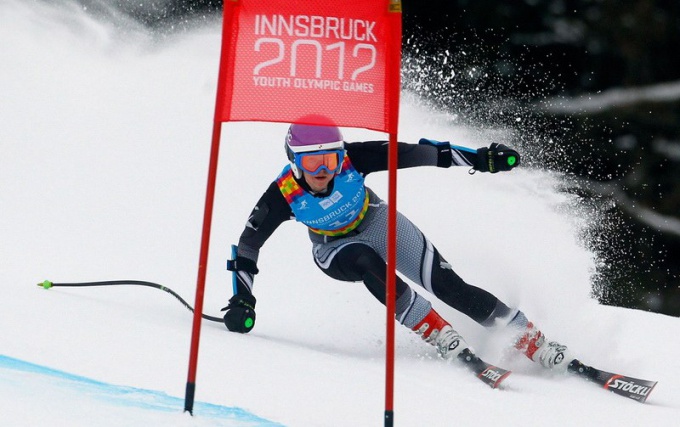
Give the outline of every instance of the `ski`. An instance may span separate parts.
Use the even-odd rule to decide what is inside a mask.
[[[568,371],[580,377],[593,382],[601,386],[605,389],[622,396],[630,398],[639,402],[644,403],[656,385],[658,381],[650,381],[604,371],[584,364],[575,358],[568,366]]]
[[[505,378],[507,378],[512,372],[485,362],[473,353],[470,349],[466,348],[458,356],[458,360],[464,364],[469,369],[481,380],[486,384],[493,388],[497,388]]]

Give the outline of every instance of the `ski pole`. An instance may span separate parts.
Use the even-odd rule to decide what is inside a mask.
[[[189,311],[194,312],[194,308],[179,295],[171,289],[159,284],[145,281],[131,280],[100,281],[94,282],[68,283],[54,283],[48,280],[46,280],[41,283],[36,284],[46,289],[49,289],[53,287],[83,287],[104,286],[127,285],[137,285],[150,287],[164,291],[173,296],[183,304]],[[202,318],[211,321],[223,323],[223,319],[219,317],[214,317],[201,313]]]

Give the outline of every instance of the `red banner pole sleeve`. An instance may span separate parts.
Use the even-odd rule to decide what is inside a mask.
[[[225,63],[229,61],[233,50],[231,46],[232,40],[231,36],[236,14],[235,12],[236,2],[225,2],[223,13],[223,24],[222,47],[218,80],[211,146],[202,232],[195,299],[189,362],[185,395],[185,411],[193,415],[193,407],[194,401],[201,326],[209,249],[214,200],[222,124],[217,115],[231,99],[225,95],[225,87],[229,84],[221,71],[226,68]]]
[[[398,163],[397,140],[400,97],[401,43],[402,23],[401,0],[388,0],[388,11],[390,23],[386,73],[386,101],[387,109],[386,114],[389,136],[388,165],[388,176],[389,180],[388,197],[387,261],[386,312],[386,380],[385,403],[385,427],[392,427],[394,423],[394,410],[393,406],[395,358],[395,321],[396,299],[396,245],[397,191],[397,167]]]
[[[389,187],[388,194],[388,218],[387,241],[387,260],[386,317],[386,388],[385,411],[385,427],[392,427],[394,415],[393,406],[394,385],[395,333],[396,286],[396,219],[397,213],[396,209],[397,169],[397,139],[395,133],[390,133],[389,137],[388,162]]]
[[[214,199],[217,168],[219,153],[219,145],[221,134],[221,122],[214,122],[206,195],[201,243],[195,301],[188,373],[185,397],[185,412],[192,414],[195,391],[196,377],[200,335],[206,277]]]

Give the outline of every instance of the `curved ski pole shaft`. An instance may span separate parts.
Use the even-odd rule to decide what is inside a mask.
[[[151,282],[135,280],[125,280],[103,281],[91,282],[69,283],[54,283],[48,280],[46,280],[41,283],[36,284],[46,289],[50,289],[52,287],[84,287],[105,286],[128,285],[134,285],[150,287],[164,291],[173,296],[183,304],[189,311],[194,312],[194,308],[178,294],[171,289],[159,284]],[[223,322],[222,318],[210,316],[202,313],[202,318],[210,321],[219,322]]]

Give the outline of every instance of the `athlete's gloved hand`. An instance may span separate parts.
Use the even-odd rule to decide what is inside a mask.
[[[509,171],[520,164],[520,156],[517,151],[502,144],[492,143],[488,148],[484,147],[477,150],[477,160],[474,169],[483,172],[488,172],[495,173],[499,171]]]
[[[254,326],[256,316],[254,308],[256,303],[256,298],[252,294],[242,293],[234,295],[230,300],[227,307],[220,310],[225,311],[224,322],[227,328],[232,332],[247,333],[251,331]]]

